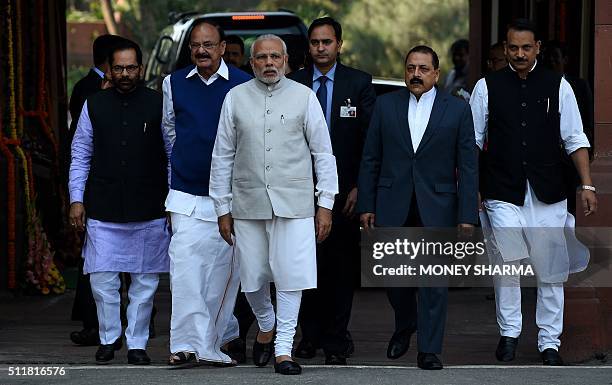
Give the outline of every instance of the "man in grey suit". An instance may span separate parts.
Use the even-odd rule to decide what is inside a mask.
[[[478,195],[477,154],[471,111],[467,103],[438,89],[435,85],[439,77],[439,61],[436,52],[425,46],[416,46],[409,51],[405,60],[405,81],[408,88],[380,96],[377,100],[365,144],[359,175],[357,211],[361,213],[360,221],[366,230],[374,226],[399,227],[453,227],[468,228],[477,223],[478,209]],[[400,288],[388,289],[388,295],[395,312],[396,330],[389,344],[387,355],[391,358],[398,358],[407,351],[411,335],[418,328],[418,348],[417,365],[423,369],[442,369],[442,364],[436,355],[441,353],[447,305],[447,288],[420,287],[418,291],[418,310],[416,298],[417,288]]]

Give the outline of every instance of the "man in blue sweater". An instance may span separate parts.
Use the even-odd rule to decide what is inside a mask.
[[[237,264],[231,248],[220,236],[217,226],[217,218],[208,187],[211,159],[222,104],[226,94],[234,86],[250,80],[251,76],[232,66],[228,67],[222,58],[226,45],[224,33],[219,26],[207,21],[196,21],[192,28],[189,44],[193,65],[178,70],[163,80],[163,128],[167,152],[170,163],[170,188],[166,203],[166,209],[171,219],[173,236],[169,247],[172,306],[169,365],[190,366],[202,361],[224,364],[236,364],[230,357],[221,351],[221,346],[239,337],[238,323],[232,314],[239,283]]]

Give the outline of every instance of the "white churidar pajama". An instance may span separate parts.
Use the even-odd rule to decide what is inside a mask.
[[[530,230],[537,232],[542,228],[550,228],[549,232],[541,235],[545,237],[552,235],[566,226],[569,217],[572,227],[574,218],[567,212],[567,200],[553,204],[545,204],[537,200],[528,182],[524,205],[518,206],[505,202],[494,200],[485,200],[484,205],[486,211],[482,213],[483,227],[492,227],[495,235],[495,228],[523,229],[527,230],[524,234],[530,248],[537,250],[533,246],[539,242],[538,238]],[[536,312],[536,323],[539,328],[538,341],[538,349],[542,351],[548,348],[558,349],[560,345],[559,337],[563,328],[563,313],[564,301],[563,282],[543,282],[539,280],[538,285]],[[496,276],[494,281],[496,300],[496,309],[498,325],[502,336],[518,338],[522,328],[520,276]],[[537,275],[560,276],[554,272],[543,271],[537,267],[542,265],[542,261],[547,257],[565,266],[565,278],[569,270],[567,250],[556,255],[544,254],[530,258],[529,262],[533,265]],[[524,254],[528,246],[521,242],[508,241],[506,247],[501,247],[502,251],[514,249],[514,255],[504,254],[504,264],[520,264],[522,258],[529,258],[530,254]],[[551,250],[548,246],[543,250]]]
[[[263,332],[271,331],[274,327],[275,319],[277,324],[274,352],[276,357],[285,355],[291,356],[298,315],[301,301],[302,291],[284,291],[276,290],[277,308],[276,315],[271,303],[270,292],[270,284],[265,284],[258,291],[244,293],[257,319],[259,328]]]
[[[147,342],[149,337],[149,326],[154,296],[159,280],[159,275],[155,273],[130,273],[131,281],[128,292],[129,300],[127,311],[128,326],[125,331],[126,340],[128,349],[146,349]],[[94,272],[89,274],[93,297],[96,303],[99,326],[100,344],[112,344],[121,336],[120,303],[120,296],[119,289],[121,284],[118,272]]]
[[[277,324],[275,344],[275,356],[287,355],[291,354],[301,299],[302,290],[316,287],[316,244],[314,236],[314,221],[312,217],[307,218],[289,219],[274,216],[272,220],[245,220],[235,219],[234,224],[236,253],[240,262],[240,272],[242,287],[257,319],[260,330],[265,332],[273,329],[275,320]],[[276,316],[270,298],[270,283],[275,282],[277,302]]]

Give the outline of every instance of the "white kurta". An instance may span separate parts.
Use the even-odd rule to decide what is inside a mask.
[[[235,219],[234,226],[236,237],[236,254],[239,260],[242,290],[246,292],[255,292],[270,281],[274,281],[278,291],[290,291],[316,288],[316,251],[315,230],[313,218],[283,218],[273,215],[273,219],[265,220]],[[232,114],[232,96],[230,92],[226,97],[222,108],[212,160],[210,184],[210,196],[215,200],[215,207],[218,217],[231,212],[232,190],[232,176],[237,145],[237,139],[240,129],[249,129],[244,127],[237,127]],[[321,107],[314,93],[310,91],[304,123],[305,129],[309,136],[307,141],[312,157],[317,178],[316,193],[319,206],[332,210],[335,195],[338,191],[335,158],[332,153],[331,141]]]

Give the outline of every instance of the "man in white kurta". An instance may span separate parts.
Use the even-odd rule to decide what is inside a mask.
[[[574,218],[568,213],[562,173],[558,171],[563,154],[558,142],[572,159],[582,180],[581,198],[586,216],[596,212],[597,203],[590,175],[587,150],[589,143],[584,133],[576,100],[569,84],[563,78],[543,69],[536,59],[541,43],[535,39],[535,26],[524,20],[517,20],[508,30],[505,52],[509,60],[509,66],[493,73],[477,82],[471,99],[476,141],[483,154],[481,165],[481,191],[484,209],[481,214],[483,228],[492,227],[499,253],[505,264],[519,264],[522,259],[529,258],[538,278],[536,321],[539,328],[538,345],[544,365],[563,365],[558,352],[563,324],[563,283],[574,265],[584,268],[588,257],[588,251],[582,247],[581,251],[568,253],[568,245],[563,233],[563,227],[574,225]],[[501,336],[496,353],[499,361],[513,361],[522,325],[520,284],[517,276],[494,280],[495,287],[497,319]]]
[[[273,333],[276,323],[276,336],[274,350],[276,372],[284,374],[300,374],[302,368],[291,359],[291,354],[302,290],[316,288],[316,254],[315,242],[324,240],[331,227],[331,211],[338,189],[337,172],[329,134],[321,107],[314,93],[308,88],[283,76],[287,60],[286,48],[281,39],[273,35],[263,35],[253,45],[251,63],[257,78],[233,88],[226,96],[222,109],[212,160],[210,184],[210,194],[214,201],[221,234],[229,244],[235,243],[236,252],[240,265],[241,286],[258,320],[259,330],[255,343],[253,357],[255,365],[264,366],[271,357]],[[270,299],[270,281],[275,283],[277,298],[277,311],[275,315]],[[313,183],[312,164],[317,178],[316,193]],[[318,207],[315,218],[314,198],[316,194]]]
[[[234,86],[250,79],[249,75],[233,67],[229,67],[221,60],[225,44],[222,30],[204,21],[193,26],[189,44],[194,65],[176,71],[163,80],[163,115],[162,126],[168,157],[170,161],[170,189],[165,204],[171,218],[173,236],[169,246],[172,304],[169,365],[190,366],[196,362],[203,361],[221,364],[232,364],[231,358],[221,350],[221,346],[239,337],[238,324],[232,314],[239,283],[237,262],[231,249],[218,234],[214,206],[208,190],[209,166],[222,102],[227,92]]]

